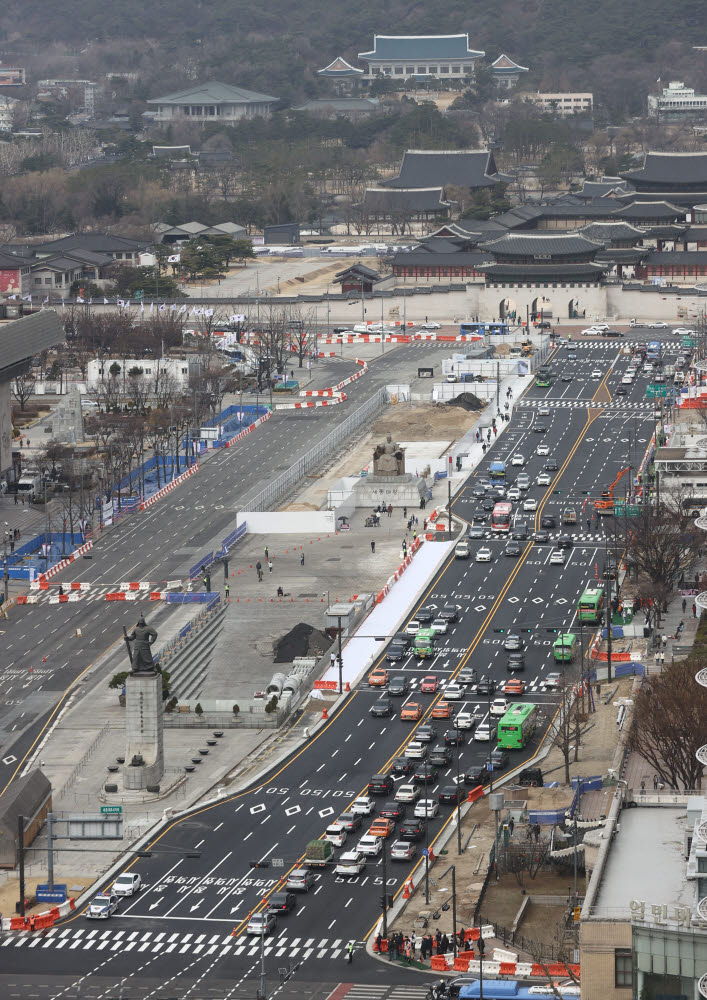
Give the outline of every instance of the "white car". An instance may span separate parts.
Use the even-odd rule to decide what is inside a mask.
[[[435,321],[428,321],[420,325],[422,330],[437,330],[441,329],[441,324]]]
[[[539,408],[538,412],[540,416],[550,416],[550,407],[544,405]]]
[[[475,561],[480,562],[490,562],[492,559],[492,553],[490,549],[485,547],[481,547],[477,552],[475,557]]]
[[[565,565],[566,560],[565,556],[565,552],[563,549],[559,549],[552,552],[550,558],[550,565]]]
[[[488,722],[481,722],[476,728],[474,732],[474,741],[490,742],[492,735],[492,728]]]
[[[628,373],[622,377],[621,382],[622,385],[632,385],[633,381],[632,375]]]
[[[397,790],[394,798],[396,802],[405,803],[415,803],[420,796],[420,789],[418,785],[414,784],[402,784]]]
[[[591,376],[592,379],[602,379],[603,377],[603,373],[600,369],[596,369],[592,371]]]
[[[455,682],[451,682],[446,687],[444,691],[444,699],[448,701],[457,700],[463,700],[465,692],[463,686]]]
[[[375,809],[375,800],[370,796],[362,796],[354,799],[351,808],[351,813],[362,815],[372,815]]]
[[[520,500],[521,494],[519,488],[515,487],[511,487],[507,492],[507,499],[511,501],[516,501]]]
[[[529,498],[524,501],[523,506],[523,512],[532,512],[537,510],[537,500],[533,498]]]
[[[112,888],[113,893],[118,896],[132,896],[140,892],[142,885],[142,880],[140,874],[129,872],[124,872],[117,877],[114,882]]]
[[[430,626],[437,634],[446,634],[448,630],[448,623],[444,618],[439,617],[434,619]]]
[[[382,839],[376,836],[366,834],[360,839],[357,846],[357,851],[364,855],[376,856],[380,854],[382,849]]]
[[[537,455],[542,456],[548,456],[550,452],[549,445],[540,445],[537,449]]]
[[[601,331],[596,327],[592,326],[581,331],[581,335],[595,335]]]
[[[548,472],[544,472],[538,475],[537,481],[537,485],[542,486],[546,486],[551,484],[552,480],[552,476]]]
[[[331,843],[336,847],[343,847],[347,838],[347,831],[339,824],[335,823],[326,828],[325,835],[325,839]]]
[[[687,336],[691,336],[694,332],[691,328],[675,328],[671,331],[673,335]]]
[[[406,747],[404,753],[406,758],[411,759],[423,759],[426,757],[427,749],[424,743],[417,741],[411,741]]]
[[[524,455],[517,453],[513,455],[511,463],[512,466],[524,466],[525,462]]]
[[[334,874],[345,875],[358,875],[365,869],[366,863],[365,857],[359,851],[355,850],[342,853],[334,870]]]
[[[494,716],[504,716],[508,710],[508,703],[506,699],[502,697],[493,700],[490,707],[490,714]]]
[[[472,729],[476,722],[476,718],[470,711],[460,711],[454,719],[454,726],[459,729]]]
[[[611,328],[608,324],[604,323],[592,323],[592,328],[598,331],[603,332],[607,331]]]
[[[648,329],[664,329],[668,328],[668,323],[664,321],[653,321],[655,322],[648,323],[647,326]]]
[[[560,672],[550,672],[545,679],[540,682],[541,689],[551,689],[556,690],[561,687],[562,680],[562,676]]]
[[[91,900],[86,911],[86,917],[92,919],[108,919],[118,909],[118,896],[112,892],[105,892],[99,894]]]
[[[436,800],[430,799],[421,799],[414,808],[414,816],[417,818],[434,818],[439,812],[439,804]]]
[[[445,383],[455,383],[459,382],[459,376],[453,373],[445,376]]]
[[[416,620],[411,620],[405,628],[404,632],[408,635],[414,635],[418,632],[421,627],[420,623]]]

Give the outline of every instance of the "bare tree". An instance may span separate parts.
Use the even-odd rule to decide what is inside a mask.
[[[582,724],[581,703],[572,685],[565,683],[562,688],[560,698],[560,705],[552,727],[552,745],[558,749],[563,759],[566,785],[571,785],[570,764],[573,758],[576,763],[578,759],[580,740],[589,727]]]
[[[639,574],[643,574],[654,588],[664,591],[670,590],[675,580],[692,565],[703,542],[703,534],[696,527],[690,511],[683,505],[684,493],[677,491],[661,497],[657,504],[644,503],[639,517],[617,519],[617,533],[627,550],[627,558]]]
[[[17,376],[12,383],[12,393],[19,403],[21,411],[24,411],[27,402],[34,392],[36,383],[36,378],[31,372],[27,372]]]
[[[497,867],[499,874],[513,874],[519,887],[524,889],[526,876],[534,880],[542,869],[550,866],[550,840],[543,839],[533,843],[529,839],[524,842],[522,840],[512,841],[506,846],[501,847],[497,853]]]
[[[705,719],[707,715],[707,689],[695,682],[695,673],[707,667],[707,658],[698,658],[670,663],[660,674],[651,676],[635,696],[633,722],[627,745],[642,756],[665,783],[674,788],[701,788],[703,765],[697,758],[697,751],[705,742]]]

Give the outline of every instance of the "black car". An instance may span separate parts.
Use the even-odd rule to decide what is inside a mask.
[[[405,818],[406,814],[406,808],[405,804],[393,801],[386,801],[379,811],[379,815],[384,818],[392,819],[396,822]]]
[[[477,695],[493,695],[496,690],[496,683],[493,679],[489,678],[487,679],[483,679],[478,683],[476,691]]]
[[[617,571],[617,565],[615,559],[608,555],[607,557],[602,574],[603,578],[612,580],[616,579]]]
[[[477,672],[475,668],[463,668],[459,673],[455,679],[457,683],[464,685],[475,685],[478,681]]]
[[[296,897],[294,893],[290,892],[276,892],[269,898],[268,905],[268,909],[277,913],[287,913],[294,909],[296,905]]]
[[[486,535],[486,531],[483,526],[479,525],[471,525],[467,532],[468,537],[474,539],[483,539]]]
[[[545,465],[544,467],[546,471],[557,471],[559,467],[556,460],[550,459]]]
[[[620,386],[616,388],[615,393],[617,395],[626,396],[627,394],[627,390],[624,386]]]
[[[423,625],[427,625],[431,623],[436,616],[436,611],[433,609],[425,607],[419,609],[414,617]]]
[[[402,675],[398,675],[391,678],[388,685],[388,694],[392,697],[404,697],[409,691],[409,682],[407,677]]]
[[[522,549],[521,545],[516,541],[510,540],[512,541],[507,542],[503,552],[507,556],[516,557],[520,556]]]
[[[528,527],[526,523],[516,523],[511,529],[511,540],[527,540],[528,536]]]
[[[415,761],[405,757],[395,757],[392,763],[392,770],[395,775],[409,775],[415,770]]]
[[[399,839],[411,841],[418,841],[422,839],[424,835],[424,827],[420,820],[416,818],[405,819],[401,825],[398,835]]]
[[[436,746],[430,753],[428,758],[431,764],[441,767],[451,764],[452,760],[452,752],[448,746]]]
[[[515,633],[509,633],[506,637],[503,645],[505,650],[514,652],[523,650],[525,645],[523,638],[519,635]]]
[[[437,729],[432,725],[423,725],[418,728],[415,734],[416,741],[427,743],[431,742],[437,735]]]
[[[557,548],[563,549],[566,548],[573,548],[573,540],[571,536],[566,534],[562,534],[559,538],[556,543]]]
[[[386,659],[390,662],[398,662],[406,658],[409,652],[409,644],[405,645],[395,640],[390,645],[386,653]]]
[[[463,791],[455,785],[446,785],[441,788],[439,792],[439,799],[440,803],[450,803],[455,805],[463,799]]]
[[[458,621],[458,609],[455,604],[447,603],[441,609],[438,616],[446,621],[453,623]]]
[[[556,528],[556,518],[551,515],[543,515],[541,519],[541,528],[550,529]]]
[[[484,511],[489,512],[493,511],[495,504],[495,500],[492,498],[484,498],[481,503],[481,507]]]
[[[507,658],[507,670],[511,672],[525,670],[525,657],[523,652],[519,651],[510,653]]]
[[[571,382],[573,379],[573,374],[569,372],[563,372],[561,375],[561,381],[564,382]]]
[[[486,523],[487,519],[487,513],[482,509],[478,509],[473,512],[473,519],[474,523],[481,524]]]
[[[499,749],[495,749],[491,751],[489,758],[493,766],[494,771],[502,770],[508,766],[509,760],[509,754]]]
[[[356,813],[346,812],[339,817],[336,822],[349,832],[356,832],[361,827],[363,820],[361,815]]]
[[[534,539],[536,543],[546,544],[549,540],[549,535],[548,531],[544,530],[539,530],[535,532]]]
[[[437,768],[431,764],[418,762],[413,774],[414,781],[418,783],[432,783],[436,780],[438,772]]]
[[[465,786],[466,785],[475,787],[479,785],[485,785],[488,781],[489,773],[485,766],[482,765],[478,766],[475,765],[465,772],[463,778]]]
[[[624,337],[624,333],[616,330],[605,330],[602,335],[605,337],[617,338]]]
[[[453,745],[456,746],[463,745],[466,741],[463,731],[455,729],[450,729],[445,732],[444,739],[445,744],[449,746]]]
[[[375,717],[387,717],[393,714],[393,704],[389,697],[384,697],[375,702],[370,709],[370,714]]]
[[[547,432],[547,428],[545,424],[541,423],[538,423],[533,426],[533,430],[535,433],[544,434]]]

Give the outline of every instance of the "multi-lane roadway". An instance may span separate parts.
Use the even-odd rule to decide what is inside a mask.
[[[575,624],[576,602],[584,587],[601,575],[608,540],[605,522],[586,524],[593,501],[621,468],[640,459],[654,428],[653,404],[645,398],[646,379],[640,374],[624,396],[613,395],[631,359],[620,351],[627,340],[582,343],[558,350],[553,359],[556,380],[545,390],[530,384],[514,402],[514,419],[454,500],[454,513],[472,523],[479,502],[473,491],[487,473],[490,460],[506,459],[510,481],[520,472],[528,473],[537,510],[520,515],[533,531],[547,513],[558,517],[547,544],[523,541],[519,557],[504,555],[505,539],[474,538],[470,560],[449,559],[421,597],[418,606],[455,603],[459,618],[439,640],[434,660],[420,663],[410,656],[390,669],[409,680],[410,694],[396,701],[393,717],[377,718],[369,713],[375,694],[364,676],[348,700],[305,746],[247,790],[168,826],[154,843],[154,855],[133,864],[147,886],[137,898],[125,901],[108,925],[91,923],[79,914],[41,940],[8,939],[0,950],[0,975],[18,982],[35,974],[38,948],[41,952],[41,996],[119,996],[120,979],[129,976],[132,997],[248,995],[259,973],[259,943],[245,934],[248,915],[263,905],[282,877],[301,861],[307,841],[316,837],[364,791],[372,773],[390,771],[393,759],[403,753],[417,726],[400,721],[401,706],[410,698],[423,704],[425,725],[449,683],[463,667],[475,667],[479,677],[503,684],[508,677],[503,639],[511,628],[526,630],[525,700],[538,705],[541,726],[524,751],[512,751],[508,771],[533,757],[556,709],[557,694],[543,689],[544,678],[556,667],[552,659],[553,630],[567,631]],[[292,961],[302,963],[294,976],[302,991],[323,995],[343,978],[346,942],[364,940],[378,920],[383,884],[381,858],[371,858],[362,874],[349,880],[327,871],[317,873],[315,884],[266,941],[265,962],[271,976]],[[487,759],[490,744],[467,740],[427,789],[429,796]],[[421,863],[419,851],[413,862],[387,864],[387,891],[398,895],[409,872]],[[486,720],[490,701],[471,684],[455,708],[473,710],[480,721]],[[443,804],[427,828],[432,845],[453,820],[453,806]],[[550,565],[554,539],[561,533],[573,535],[565,565]],[[575,527],[559,527],[562,510],[571,504],[581,514]],[[377,979],[360,950],[356,955],[356,978]],[[430,672],[439,678],[437,694],[421,694],[420,679]],[[551,458],[557,464],[548,487],[535,484]],[[481,544],[493,549],[490,563],[476,563],[474,553]],[[525,457],[523,467],[509,464],[518,451]],[[576,674],[577,664],[566,669],[568,681]],[[401,981],[398,973],[377,980]],[[438,722],[440,739],[448,725]]]

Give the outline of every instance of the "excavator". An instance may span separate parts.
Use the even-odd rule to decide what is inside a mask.
[[[630,472],[631,466],[622,469],[617,475],[607,491],[602,491],[600,499],[594,502],[594,508],[598,515],[612,515],[614,510],[614,490],[624,475]]]

